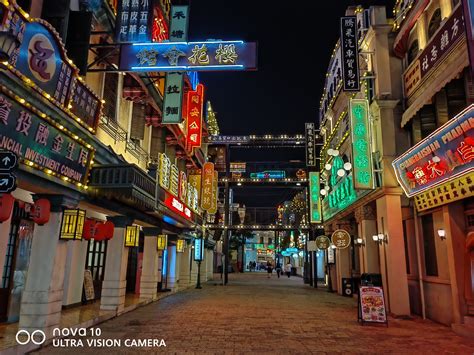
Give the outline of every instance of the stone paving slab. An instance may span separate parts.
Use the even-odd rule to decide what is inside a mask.
[[[189,289],[106,322],[100,325],[102,339],[114,339],[124,345],[127,339],[164,339],[166,347],[107,347],[93,348],[87,346],[86,340],[91,338],[78,338],[84,342],[84,347],[44,348],[40,351],[49,354],[90,353],[119,354],[153,353],[186,354],[258,354],[391,353],[430,353],[474,354],[474,343],[453,333],[450,328],[430,321],[389,319],[389,327],[377,325],[361,325],[357,323],[357,308],[355,300],[305,286],[300,278],[267,279],[265,274],[254,273],[250,274],[230,274],[230,285],[224,287],[215,283],[207,283],[201,290]]]

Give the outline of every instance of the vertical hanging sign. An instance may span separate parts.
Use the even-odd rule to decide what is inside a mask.
[[[202,261],[203,259],[204,243],[202,238],[196,238],[194,241],[194,260],[197,261]]]
[[[187,93],[186,122],[186,147],[188,151],[192,152],[193,148],[197,147],[198,149],[201,145],[202,137],[202,129],[203,107],[204,86],[198,83],[196,91],[190,91]]]
[[[179,171],[178,167],[174,164],[171,164],[170,173],[170,187],[169,191],[176,197],[180,196],[179,195]]]
[[[179,124],[182,120],[182,105],[184,82],[184,74],[177,72],[171,72],[166,74],[162,124]],[[171,10],[170,27],[170,42],[187,42],[189,6],[172,6]],[[162,54],[167,58],[170,65],[177,66],[179,58],[186,55],[176,47],[171,47],[173,48]]]
[[[201,208],[207,211],[211,210],[212,206],[212,195],[214,175],[214,163],[208,162],[204,164],[202,172],[202,184],[201,203]]]
[[[115,24],[116,34],[116,42],[148,42],[151,37],[151,32],[153,21],[153,1],[149,0],[119,0]]]
[[[364,99],[352,99],[350,102],[350,116],[351,122],[353,167],[354,187],[357,189],[374,189],[373,173],[373,169],[371,149],[370,138],[369,111],[368,101]]]
[[[315,145],[315,124],[313,123],[305,123],[306,145],[306,165],[309,166],[316,166]]]
[[[169,159],[166,155],[165,153],[161,153],[160,157],[159,172],[159,184],[163,189],[168,190],[169,190],[170,186],[170,177],[171,163]]]
[[[320,199],[320,183],[319,172],[309,172],[309,179],[310,177],[309,183],[310,197],[309,195],[310,203],[310,223],[322,223],[322,217]]]
[[[191,204],[187,203],[187,193],[190,193],[190,191],[188,191],[187,184],[187,177],[185,172],[184,171],[180,171],[179,174],[179,196],[178,196],[180,201],[183,202],[189,206]]]
[[[358,60],[358,49],[357,26],[357,20],[356,16],[346,16],[340,18],[340,40],[342,63],[343,85],[343,91],[360,91],[359,65]]]
[[[214,171],[214,177],[212,187],[211,210],[210,208],[208,212],[211,214],[215,214],[217,212],[218,192],[218,172],[216,171]]]

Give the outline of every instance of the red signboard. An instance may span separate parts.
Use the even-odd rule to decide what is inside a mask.
[[[167,193],[166,194],[165,205],[172,211],[176,213],[182,217],[188,220],[192,220],[192,213],[190,209],[182,202],[173,196]]]
[[[187,132],[186,147],[190,152],[195,147],[200,147],[202,139],[202,127],[203,109],[204,87],[202,84],[198,84],[196,91],[189,91],[187,95],[186,115],[187,121],[186,120]]]

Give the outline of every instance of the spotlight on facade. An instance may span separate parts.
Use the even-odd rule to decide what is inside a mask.
[[[357,244],[360,245],[365,245],[365,244],[362,238],[357,238],[356,241]]]
[[[345,164],[344,162],[344,168],[346,171],[350,171],[352,168],[352,164],[350,162],[346,162]]]
[[[340,177],[342,177],[346,174],[344,169],[340,169],[337,171],[337,175]]]
[[[438,236],[439,236],[441,240],[445,240],[446,238],[446,231],[443,229],[439,229],[437,230]]]

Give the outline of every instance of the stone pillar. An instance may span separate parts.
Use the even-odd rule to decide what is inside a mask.
[[[376,221],[375,212],[371,206],[367,205],[357,209],[355,213],[355,217],[358,223],[358,236],[364,240],[364,244],[360,249],[361,268],[361,273],[380,273],[378,248],[378,244],[374,241],[372,237],[377,234]]]
[[[168,288],[172,290],[172,291],[176,291],[178,285],[177,284],[176,264],[177,260],[176,255],[176,245],[170,245],[172,246],[168,246]]]
[[[408,287],[408,283],[406,271],[405,251],[403,230],[401,200],[400,195],[386,195],[376,201],[377,209],[377,217],[378,233],[385,234],[385,241],[379,244],[379,248],[381,257],[381,272],[383,277],[385,297],[387,302],[387,307],[392,314],[399,316],[410,315],[410,309]]]
[[[188,245],[185,249],[180,258],[179,277],[179,282],[180,288],[186,288],[190,286],[190,263],[191,247]]]
[[[158,274],[158,265],[157,234],[153,236],[147,235],[146,231],[145,233],[143,255],[142,270],[140,282],[140,299],[156,299],[157,292]]]
[[[126,278],[128,255],[129,250],[124,245],[126,230],[126,226],[132,224],[133,220],[126,216],[118,216],[109,218],[115,224],[114,234],[112,239],[108,241],[104,280],[101,295],[100,309],[116,311],[118,314],[122,312],[124,308],[126,289]]]
[[[352,265],[351,261],[351,257],[350,246],[344,249],[335,249],[336,261],[335,267],[337,276],[336,275],[336,280],[337,292],[342,295],[344,291],[342,287],[342,278],[351,278]],[[333,227],[333,230],[342,229],[347,231],[353,236],[351,229],[351,224],[347,221],[342,220],[335,222],[336,226]]]
[[[44,331],[47,337],[52,337],[52,329],[59,326],[63,299],[63,291],[68,241],[59,239],[63,212],[63,207],[74,208],[78,205],[76,201],[62,195],[36,195],[35,198],[48,198],[51,203],[51,213],[49,222],[44,225],[35,225],[29,265],[28,275],[22,297],[19,324],[19,328],[31,331],[38,329]]]
[[[64,285],[63,304],[64,306],[73,305],[79,305],[82,301],[83,285],[88,242],[76,240],[67,243],[67,253]]]

